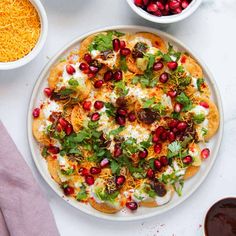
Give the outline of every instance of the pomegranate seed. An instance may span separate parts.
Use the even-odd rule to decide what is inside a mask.
[[[58,123],[56,127],[56,129],[59,133],[60,132],[63,130],[61,124]]]
[[[126,42],[123,40],[121,40],[120,43],[120,48],[122,49],[126,47]]]
[[[159,135],[158,137],[155,133],[152,137],[152,141],[153,143],[157,143],[159,140]]]
[[[135,202],[127,202],[126,205],[126,207],[132,211],[133,211],[137,210],[138,206],[139,205]]]
[[[103,108],[104,107],[104,103],[101,101],[95,101],[94,106],[95,109],[99,110]]]
[[[168,91],[167,95],[171,97],[172,98],[176,97],[177,93],[177,91],[173,90],[169,90],[171,91]]]
[[[118,157],[122,154],[122,150],[119,144],[115,144],[114,151],[114,157]]]
[[[120,54],[123,56],[128,56],[131,52],[132,51],[128,48],[123,48],[120,50]]]
[[[161,2],[157,1],[156,4],[159,10],[162,10],[160,11],[164,10],[164,6]]]
[[[52,154],[57,154],[61,151],[60,150],[58,147],[54,146],[50,146],[47,151]]]
[[[174,133],[174,131],[173,133],[172,131],[168,133],[168,140],[171,142],[175,141],[176,137]]]
[[[117,82],[118,81],[122,80],[123,74],[122,76],[122,71],[121,70],[117,70],[114,74],[114,78]]]
[[[160,143],[158,143],[154,145],[154,152],[158,154],[161,152],[162,148],[162,144]]]
[[[113,39],[113,50],[116,52],[118,52],[120,48],[120,40],[118,39]]]
[[[160,135],[166,131],[164,127],[163,126],[159,126],[155,131],[155,133],[159,138],[160,136]]]
[[[181,4],[181,5],[183,9],[187,8],[189,4],[188,1],[184,0],[183,0]]]
[[[146,176],[151,179],[153,178],[155,174],[153,169],[149,168],[147,171]]]
[[[97,112],[96,112],[92,114],[91,119],[93,121],[98,121],[100,118],[100,114]]]
[[[163,166],[167,166],[169,163],[169,161],[167,157],[166,156],[162,156],[160,157],[160,161],[162,165]]]
[[[70,135],[72,133],[73,129],[73,128],[71,124],[68,124],[65,130],[66,135]]]
[[[179,122],[178,120],[172,119],[168,124],[169,128],[171,129],[176,128]]]
[[[39,108],[35,108],[32,113],[32,114],[34,118],[38,118],[40,114],[40,109]]]
[[[175,70],[176,69],[178,65],[177,62],[173,61],[167,63],[167,67],[171,70]]]
[[[167,82],[169,78],[169,74],[165,72],[161,74],[159,78],[159,81],[162,83],[166,83]]]
[[[157,4],[153,3],[150,3],[147,7],[147,11],[150,12],[155,12],[159,9],[158,8]]]
[[[96,82],[95,80],[94,87],[97,88],[101,88],[103,84],[103,81],[101,80],[97,80]]]
[[[89,69],[89,68],[88,64],[84,63],[81,63],[79,67],[79,68],[81,71],[85,71]]]
[[[174,128],[172,129],[173,133],[178,133],[178,129],[176,128]]]
[[[204,148],[201,152],[201,156],[203,159],[207,159],[208,158],[210,154],[210,150],[208,148]]]
[[[90,169],[90,173],[94,175],[101,173],[101,169],[97,167],[91,167]]]
[[[134,112],[130,112],[128,115],[128,119],[130,122],[134,122],[136,119],[135,113]]]
[[[86,183],[89,185],[93,185],[94,183],[94,177],[90,175],[86,175],[85,178]]]
[[[169,13],[170,10],[168,2],[165,6],[165,10]]]
[[[141,7],[143,7],[143,0],[134,0],[135,5]]]
[[[106,158],[104,158],[100,163],[101,168],[102,168],[106,167],[109,163],[109,160]]]
[[[87,169],[83,167],[82,166],[79,170],[80,175],[83,176],[89,175],[89,173],[88,169]]]
[[[75,194],[74,193],[74,188],[69,186],[68,186],[64,188],[63,187],[64,194],[68,196],[69,195]]]
[[[159,61],[160,62],[155,62],[153,66],[153,70],[155,71],[158,71],[162,69],[164,65],[163,64],[163,63]]]
[[[66,70],[69,75],[73,75],[76,71],[74,67],[71,65],[66,65]]]
[[[182,108],[182,105],[180,103],[176,103],[174,106],[174,111],[177,113],[181,112]]]
[[[83,104],[83,109],[89,111],[90,111],[92,103],[91,101],[84,101]]]
[[[143,0],[143,4],[146,6],[149,4],[150,0]]]
[[[173,13],[178,14],[180,14],[182,12],[182,8],[180,6],[178,9],[177,7],[174,11],[173,9]]]
[[[155,161],[154,159],[154,165],[157,170],[160,170],[162,167],[162,165],[160,161],[156,159]]]
[[[174,10],[180,7],[180,2],[176,0],[173,0],[169,2],[169,5],[170,9]]]
[[[125,176],[121,175],[116,177],[116,181],[115,181],[117,185],[121,186],[122,185],[123,185],[126,179]]]
[[[149,150],[145,149],[144,150],[139,152],[138,157],[142,159],[146,158],[148,155],[148,151]]]
[[[91,66],[93,65],[89,66],[89,70],[94,74],[96,74],[99,70],[99,68],[95,66]]]
[[[202,101],[198,104],[201,104],[199,105],[207,109],[209,108],[209,104],[206,102]]]
[[[124,116],[118,116],[116,117],[116,121],[120,126],[124,126],[126,122],[126,121]]]
[[[113,72],[110,70],[106,72],[105,73],[103,78],[105,82],[112,80],[113,76]]]
[[[127,114],[127,110],[126,110],[122,108],[118,108],[117,111],[118,114],[122,116],[126,116]]]
[[[159,9],[153,13],[152,14],[159,17],[162,16],[162,13]]]
[[[166,141],[168,136],[168,133],[169,132],[165,131],[164,132],[160,134],[160,137],[162,141]]]
[[[162,15],[164,16],[168,16],[169,15],[169,11],[166,11],[165,9],[161,11]]]
[[[187,127],[187,123],[185,122],[179,122],[178,126],[177,124],[177,129],[180,131],[185,131]]]
[[[189,155],[183,158],[183,162],[184,164],[188,164],[192,163],[193,160],[191,156]]]
[[[61,117],[62,118],[59,118],[58,122],[60,123],[63,129],[65,129],[67,127],[68,123],[68,121]]]
[[[47,97],[51,97],[52,93],[52,90],[50,88],[46,88],[44,89],[44,93]]]
[[[84,60],[89,64],[92,62],[92,58],[90,54],[88,53],[87,52],[84,56]]]

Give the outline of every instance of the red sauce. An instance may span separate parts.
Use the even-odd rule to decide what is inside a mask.
[[[236,234],[236,198],[225,198],[215,203],[209,210],[206,216],[205,221],[205,232],[206,236],[235,236]]]

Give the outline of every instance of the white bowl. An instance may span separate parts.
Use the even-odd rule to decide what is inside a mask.
[[[138,15],[147,20],[157,23],[163,24],[167,24],[177,22],[182,20],[186,18],[192,14],[200,5],[202,1],[203,0],[192,0],[192,1],[188,7],[179,14],[172,15],[168,16],[163,16],[159,17],[151,14],[139,7],[134,4],[134,0],[127,0],[128,3],[132,10],[138,14]]]
[[[9,62],[0,62],[0,70],[7,70],[17,68],[22,66],[28,63],[32,60],[38,55],[42,48],[45,43],[47,35],[48,29],[48,22],[46,13],[44,8],[40,1],[41,0],[29,0],[33,5],[37,11],[39,15],[41,24],[41,32],[38,41],[32,51],[28,54],[22,58],[19,59],[15,61]]]
[[[189,48],[172,36],[156,29],[147,27],[135,26],[114,26],[104,28],[87,33],[75,39],[58,52],[50,61],[43,70],[38,79],[33,90],[28,111],[28,139],[33,159],[37,168],[44,179],[53,190],[63,199],[71,205],[83,212],[90,215],[100,218],[115,221],[131,221],[143,219],[161,214],[175,207],[187,199],[200,185],[204,181],[212,167],[215,161],[221,142],[223,131],[223,113],[221,99],[217,86],[213,77],[207,67]],[[32,111],[34,107],[38,107],[41,101],[45,98],[43,94],[43,89],[47,86],[47,79],[49,74],[50,68],[73,49],[77,48],[82,40],[89,36],[91,34],[107,30],[115,30],[125,32],[150,32],[155,33],[172,44],[178,47],[179,50],[186,52],[191,56],[196,59],[202,68],[207,82],[212,92],[212,98],[218,107],[220,115],[220,126],[216,135],[208,143],[208,145],[211,150],[211,157],[206,160],[201,167],[197,175],[186,182],[183,191],[183,197],[178,197],[176,193],[172,200],[168,204],[155,208],[147,208],[141,207],[135,212],[124,210],[116,214],[110,215],[95,210],[88,204],[84,204],[65,196],[59,186],[51,177],[47,169],[47,165],[45,159],[40,155],[39,145],[32,135]]]

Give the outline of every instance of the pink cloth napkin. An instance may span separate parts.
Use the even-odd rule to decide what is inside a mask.
[[[58,236],[59,234],[49,205],[39,186],[36,182],[29,168],[14,144],[0,120],[0,236],[7,236]]]

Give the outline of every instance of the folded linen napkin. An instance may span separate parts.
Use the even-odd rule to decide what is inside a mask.
[[[39,186],[36,182],[29,168],[16,147],[0,120],[0,235],[3,236],[57,236],[59,235],[50,207]]]

